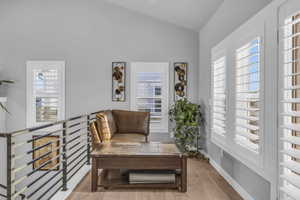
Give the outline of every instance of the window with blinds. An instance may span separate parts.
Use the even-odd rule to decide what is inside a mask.
[[[33,89],[33,97],[35,100],[35,108],[36,122],[53,122],[58,120],[59,95],[60,94],[58,70],[56,69],[35,69],[33,73],[34,73]]]
[[[282,92],[283,96],[282,106],[283,108],[281,129],[283,130],[281,137],[282,144],[281,173],[281,180],[282,182],[280,190],[282,191],[284,197],[281,199],[300,199],[300,13],[286,19],[283,28],[283,66],[284,71],[283,75],[284,87]]]
[[[169,120],[168,116],[169,96],[169,62],[132,62],[130,66],[131,67],[130,72],[131,73],[130,80],[130,109],[137,111],[143,111],[150,112],[151,119],[150,120],[150,131],[158,133],[165,133],[169,131],[169,127],[168,124]]]
[[[137,74],[137,98],[136,96],[137,107],[138,111],[143,111],[150,112],[151,116],[151,122],[160,122],[160,121],[162,117],[162,74],[158,72],[140,72],[138,73]]]
[[[225,57],[222,57],[212,62],[212,66],[213,70],[212,79],[212,128],[213,134],[222,135],[220,136],[225,136],[226,131],[225,130],[226,126],[225,123],[226,117],[225,119],[226,111],[226,95],[225,91],[226,87],[226,71],[225,67],[226,61]]]
[[[65,88],[64,83],[64,62],[54,61],[53,62],[47,61],[28,61],[27,64],[27,126],[30,127],[44,124],[64,119],[64,92]]]
[[[259,135],[260,131],[259,123],[260,115],[259,117],[260,111],[260,38],[256,38],[251,41],[240,48],[236,50],[236,91],[235,132],[235,140],[238,144],[251,150],[257,152],[259,151],[259,143],[260,139]]]

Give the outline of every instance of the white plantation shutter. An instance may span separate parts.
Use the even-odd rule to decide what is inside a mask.
[[[130,103],[131,110],[142,111],[150,112],[151,117],[150,124],[150,132],[168,132],[168,120],[169,90],[169,63],[136,62],[131,63],[130,90],[130,94],[131,98]]]
[[[212,77],[212,128],[213,134],[222,135],[220,136],[225,136],[226,130],[225,131],[226,126],[225,123],[226,119],[225,114],[226,116],[226,92],[225,94],[226,86],[226,70],[225,65],[226,61],[225,57],[221,57],[214,61],[213,60],[212,67],[213,74]]]
[[[59,94],[60,94],[58,70],[56,69],[42,70],[44,69],[36,69],[34,70],[33,93],[33,97],[35,100],[34,104],[36,112],[36,122],[51,122],[56,121],[58,120],[59,98]]]
[[[260,115],[260,48],[260,38],[255,38],[255,39],[246,44],[240,48],[236,50],[236,95],[235,128],[235,141],[242,146],[251,150],[257,152],[259,151],[260,129],[259,125]]]
[[[296,200],[300,199],[300,11],[299,14],[286,18],[285,23],[282,28],[281,41],[283,45],[282,49],[282,63],[281,67],[283,68],[282,78],[284,83],[282,92],[283,96],[282,103],[281,101],[283,111],[282,115],[281,126],[282,132],[280,136],[282,149],[281,152],[281,164],[280,162],[281,170],[280,174],[281,181],[281,185],[280,189],[282,193],[281,195],[281,199],[291,199]]]
[[[28,111],[27,115],[28,127],[40,125],[64,119],[64,93],[65,89],[64,78],[64,62],[52,62],[32,61],[28,61],[27,64],[27,111]]]
[[[151,116],[151,123],[160,122],[162,118],[162,78],[163,74],[160,72],[141,72],[137,73],[137,85],[137,95],[136,99],[137,103],[137,110],[140,111],[150,112]]]

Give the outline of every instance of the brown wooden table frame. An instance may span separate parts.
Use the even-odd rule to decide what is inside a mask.
[[[96,192],[98,187],[111,188],[165,188],[163,189],[170,188],[177,189],[181,192],[187,192],[187,159],[185,155],[92,155],[92,169],[91,188],[92,192]],[[113,169],[121,169],[142,170],[140,169],[149,170],[178,170],[181,172],[177,175],[175,184],[120,184],[105,182],[106,172],[99,176],[98,171],[99,169],[103,169],[103,171]],[[98,181],[99,177],[101,178],[101,183],[102,184],[98,185]]]

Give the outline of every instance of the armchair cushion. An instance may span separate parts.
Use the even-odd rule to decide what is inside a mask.
[[[97,124],[99,132],[102,136],[103,140],[110,140],[116,132],[116,126],[114,118],[111,111],[107,110],[109,111],[104,111],[99,113],[96,115],[97,119]]]
[[[147,112],[128,111],[120,110],[113,110],[112,113],[117,125],[117,132],[121,134],[126,133],[138,133],[146,135],[150,134],[149,133],[149,126],[150,114]]]
[[[115,134],[111,141],[113,142],[120,143],[138,143],[145,142],[145,135],[136,133],[123,133],[121,134]]]
[[[92,149],[95,149],[96,146],[101,144],[102,140],[101,136],[98,131],[96,122],[92,122],[90,125],[91,134],[92,140]]]

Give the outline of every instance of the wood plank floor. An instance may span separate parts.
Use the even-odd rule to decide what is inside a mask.
[[[73,193],[69,196],[68,200],[243,200],[232,187],[215,171],[211,165],[204,161],[195,159],[188,159],[188,189],[187,193],[181,193],[176,190],[158,190],[160,189],[152,190],[154,189],[148,190],[135,189],[121,190],[115,189],[109,190],[105,190],[101,188],[98,189],[99,192],[91,193],[90,184],[90,173],[85,178],[77,187]]]

